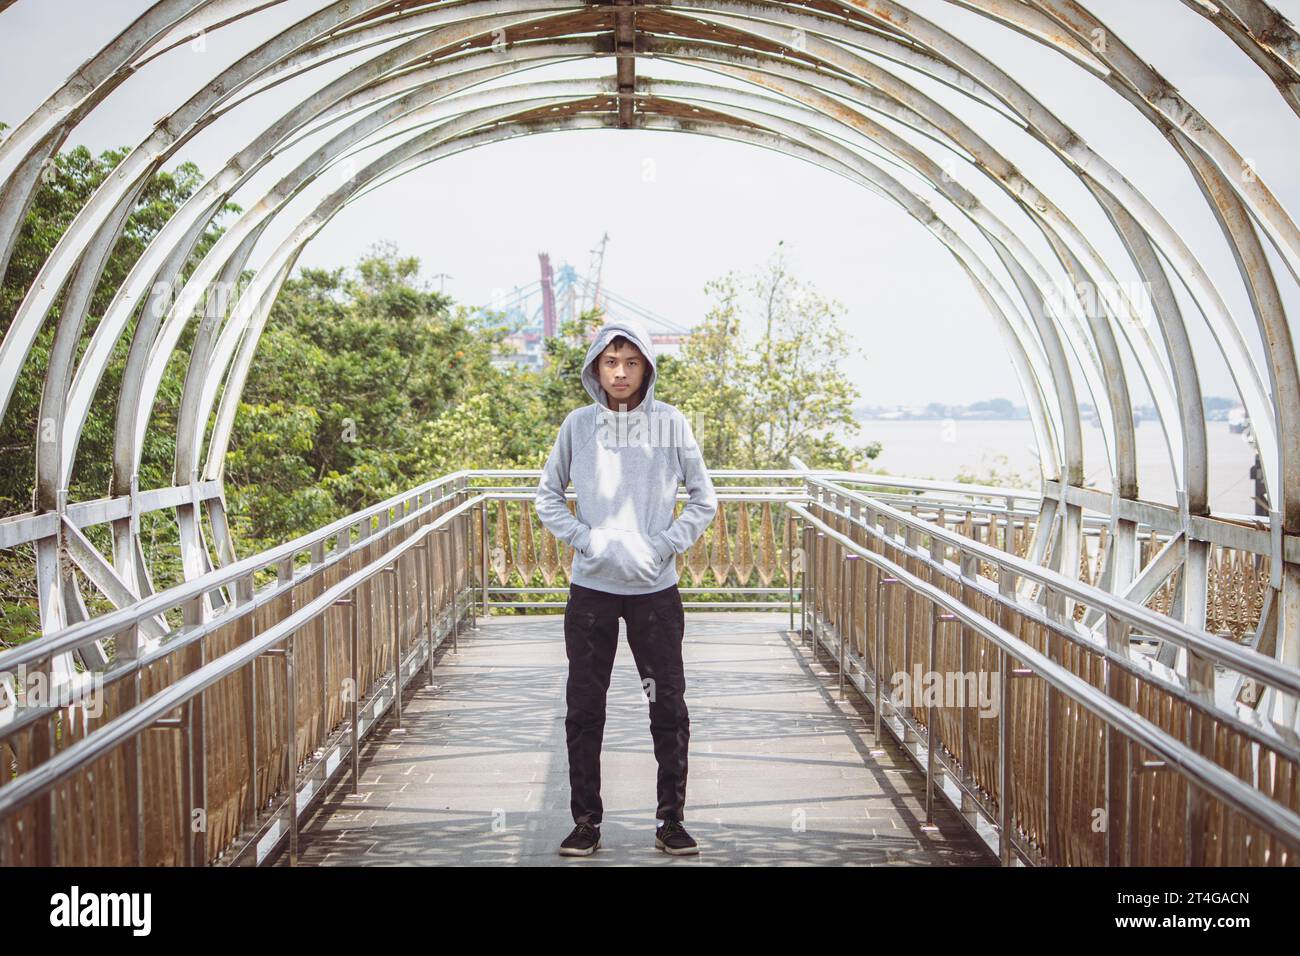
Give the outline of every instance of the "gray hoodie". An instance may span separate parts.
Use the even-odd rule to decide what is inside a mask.
[[[687,551],[702,535],[717,511],[717,497],[686,415],[674,406],[654,398],[655,350],[644,324],[634,320],[609,320],[600,328],[587,353],[580,379],[594,403],[574,409],[565,419],[542,472],[535,498],[537,516],[550,533],[575,549],[569,582],[609,593],[640,594],[667,589],[679,581],[675,555]],[[624,412],[609,409],[594,362],[613,338],[621,334],[633,342],[646,358],[643,400],[634,409]],[[672,520],[678,485],[684,482],[690,498],[681,514]],[[567,508],[565,491],[572,478],[576,496],[576,517]]]

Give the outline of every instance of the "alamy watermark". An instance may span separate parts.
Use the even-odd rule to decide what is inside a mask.
[[[979,717],[997,717],[1000,711],[999,673],[994,671],[923,671],[918,662],[910,674],[904,671],[895,672],[891,678],[890,701],[896,708],[947,707],[977,707]]]
[[[32,708],[52,707],[65,708],[79,707],[86,718],[97,718],[103,714],[103,675],[98,672],[77,675],[73,680],[54,681],[48,673],[42,670],[28,671],[25,665],[19,665],[16,671],[0,671],[0,712],[20,703],[25,707]]]
[[[622,409],[603,409],[599,410],[597,439],[602,447],[668,447],[681,448],[685,457],[697,457],[702,454],[694,433],[703,426],[703,415],[694,413],[694,424],[681,410],[661,411],[646,411],[636,408],[621,414]]]

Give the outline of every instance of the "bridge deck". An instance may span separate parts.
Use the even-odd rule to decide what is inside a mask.
[[[688,612],[684,650],[692,731],[685,822],[702,847],[700,856],[672,858],[653,849],[655,769],[646,705],[624,632],[611,681],[602,762],[604,813],[601,849],[591,858],[564,858],[555,851],[570,828],[564,697],[566,664],[561,615],[489,618],[477,632],[462,633],[457,653],[441,649],[433,689],[422,685],[404,698],[403,732],[394,732],[391,717],[363,745],[358,795],[345,775],[307,822],[299,838],[299,865],[553,864],[558,865],[647,864],[985,865],[997,862],[945,803],[936,804],[937,831],[924,832],[924,777],[889,738],[882,757],[872,757],[870,713],[851,690],[838,702],[833,661],[818,660],[786,631],[788,616],[766,612]]]

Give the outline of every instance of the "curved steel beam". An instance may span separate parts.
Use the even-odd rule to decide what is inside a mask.
[[[1206,320],[1253,421],[1283,541],[1300,521],[1300,382],[1288,318],[1257,225],[1296,279],[1300,231],[1262,181],[1231,176],[1241,155],[1148,65],[1110,33],[1073,0],[948,0],[1041,43],[1106,84],[1163,134],[1200,186],[1244,281],[1265,353],[1272,397],[1217,287],[1159,210],[1013,77],[958,37],[893,0],[851,0],[834,6],[724,0],[634,5],[645,49],[615,50],[608,36],[614,5],[540,0],[451,3],[324,3],[225,70],[161,121],[78,212],[24,298],[0,348],[0,415],[54,296],[64,296],[44,390],[41,417],[56,424],[56,441],[37,443],[37,508],[61,514],[82,426],[115,343],[139,309],[119,410],[113,495],[135,496],[139,455],[160,377],[186,323],[203,307],[179,414],[175,484],[197,488],[202,436],[223,381],[217,425],[201,474],[219,480],[234,409],[271,303],[306,242],[342,207],[435,158],[531,131],[609,126],[619,100],[643,103],[642,128],[683,130],[763,146],[815,163],[898,203],[941,241],[972,280],[1005,341],[1034,420],[1046,480],[1057,470],[1064,528],[1053,558],[1068,573],[1077,568],[1079,491],[1083,483],[1074,371],[1080,372],[1103,418],[1116,497],[1137,499],[1136,449],[1121,337],[1136,358],[1165,430],[1185,532],[1208,509],[1205,427],[1196,365],[1170,276],[1177,276]],[[188,29],[222,27],[277,2],[158,1],[91,60],[0,146],[0,166],[14,166],[0,185],[0,263],[8,256],[41,167],[73,127],[139,66],[186,41]],[[199,131],[279,83],[360,52],[365,56],[261,131],[170,220],[132,270],[77,364],[89,297],[135,197],[165,160]],[[1048,149],[1092,194],[1151,294],[1155,339],[1094,240],[955,113],[876,60],[899,65],[955,90],[976,111],[994,111]],[[677,60],[741,80],[746,90],[647,79],[635,90],[589,81],[528,84],[465,95],[466,88],[536,65],[620,53]],[[354,113],[360,117],[291,170],[205,254],[164,315],[154,315],[146,290],[174,283],[213,217],[250,177],[313,132]],[[1294,109],[1296,33],[1259,0],[1223,0],[1211,18],[1270,76]],[[382,142],[384,155],[326,197],[274,251],[227,316],[220,291],[246,268],[265,229],[301,191]],[[959,168],[996,187],[1045,239],[1055,263],[1036,256],[1020,235],[922,146],[941,149]],[[61,618],[59,555],[53,538],[37,547],[43,621]],[[114,521],[121,580],[148,586],[130,522]],[[181,515],[186,575],[206,565],[195,493]],[[1300,621],[1300,567],[1276,560],[1274,586],[1285,589],[1280,628]],[[1189,532],[1187,613],[1194,615],[1204,576],[1204,555]],[[1021,301],[947,220],[954,218],[990,247]],[[1132,521],[1106,572],[1115,588],[1131,577]],[[540,102],[566,114],[594,95],[593,114],[552,121],[532,115]],[[881,163],[906,169],[938,207],[887,171]],[[679,116],[699,102],[706,120]]]

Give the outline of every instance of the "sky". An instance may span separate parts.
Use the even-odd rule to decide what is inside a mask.
[[[727,273],[760,269],[780,243],[792,272],[836,303],[856,349],[844,361],[865,405],[964,403],[994,397],[1023,401],[1000,339],[964,273],[935,239],[897,206],[826,170],[753,145],[645,130],[602,130],[536,135],[458,154],[383,185],[342,211],[306,248],[298,264],[330,269],[355,262],[375,241],[390,240],[458,300],[479,305],[537,278],[539,251],[584,272],[602,235],[610,236],[603,265],[606,286],[652,312],[688,326],[703,317],[711,303],[704,284]],[[915,0],[914,9],[965,37],[1023,83],[1154,201],[1225,288],[1230,307],[1260,351],[1247,301],[1220,233],[1190,176],[1150,126],[1101,83],[1053,52],[942,0]],[[1300,209],[1300,123],[1267,80],[1225,36],[1177,0],[1086,0],[1085,5],[1166,77],[1237,147],[1294,216]],[[148,6],[146,0],[22,0],[0,14],[0,120],[16,125],[100,46]],[[83,144],[95,151],[142,142],[155,122],[205,83],[206,77],[314,6],[306,0],[289,0],[146,65],[73,133],[68,145]],[[1026,171],[1081,224],[1098,225],[1102,214],[1060,165],[993,110],[965,101],[961,115]],[[238,107],[187,143],[166,166],[190,159],[209,175],[320,79],[294,79]],[[1232,395],[1232,383],[1201,323],[1190,320],[1206,394]],[[280,176],[326,137],[319,132],[258,175],[234,199],[247,209]],[[639,74],[725,84],[719,76],[672,62],[640,60]],[[608,75],[611,63],[596,61],[529,71],[529,79]],[[996,213],[1011,211],[1004,196],[962,177]],[[947,105],[958,106],[965,97],[923,79],[916,82]],[[289,231],[289,218],[268,231],[253,264]],[[291,205],[304,213],[329,190],[324,182]],[[1300,309],[1296,291],[1273,258],[1289,309]],[[1300,0],[1278,0],[1275,6],[1300,23]],[[1118,244],[1099,247],[1108,258],[1123,261]],[[1139,383],[1134,401],[1148,399]]]

